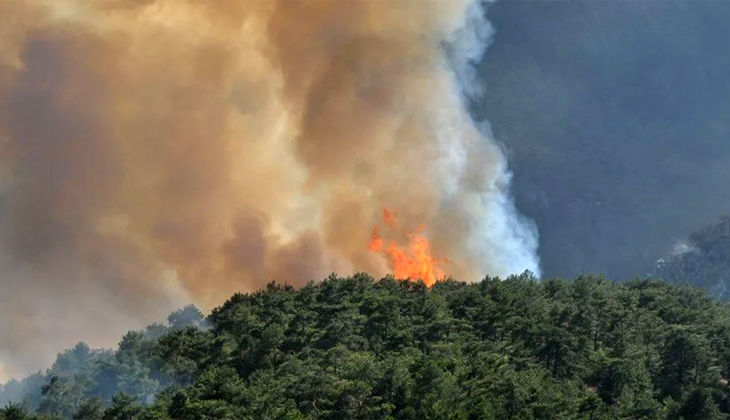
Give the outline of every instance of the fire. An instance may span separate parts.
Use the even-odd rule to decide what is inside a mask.
[[[374,229],[368,247],[368,251],[381,253],[387,257],[392,267],[394,276],[400,279],[422,279],[430,287],[437,281],[445,277],[444,272],[439,266],[449,261],[435,258],[431,254],[431,246],[428,239],[422,234],[426,227],[422,225],[416,232],[404,234],[409,242],[407,247],[401,249],[395,241],[390,241],[386,248],[377,226]],[[383,221],[390,228],[394,230],[398,229],[395,213],[383,207]]]

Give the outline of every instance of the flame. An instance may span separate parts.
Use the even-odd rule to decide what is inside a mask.
[[[370,242],[368,247],[369,251],[377,252],[381,251],[383,245],[383,241],[379,234],[379,231],[377,227],[374,227]]]
[[[397,229],[397,223],[395,217],[395,213],[385,208],[382,209],[383,215],[383,219],[386,224],[393,229]]]
[[[435,258],[431,253],[431,246],[428,240],[423,234],[426,225],[421,225],[415,233],[404,233],[409,242],[405,248],[400,248],[395,241],[390,241],[386,248],[377,226],[373,230],[368,247],[368,251],[381,253],[387,257],[392,267],[394,276],[400,279],[406,278],[415,280],[420,279],[424,281],[426,285],[430,287],[437,281],[445,277],[444,271],[439,266],[449,260]],[[395,213],[383,207],[383,220],[386,225],[393,230],[397,230],[398,226]]]

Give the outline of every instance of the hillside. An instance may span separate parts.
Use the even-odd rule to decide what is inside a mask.
[[[49,371],[4,386],[0,398],[17,400],[0,411],[1,419],[140,419],[391,418],[395,419],[542,418],[670,418],[701,419],[727,418],[730,412],[728,380],[730,376],[730,309],[697,290],[649,280],[635,280],[619,284],[595,277],[537,282],[528,274],[503,280],[489,278],[472,284],[448,280],[428,289],[423,284],[386,278],[377,282],[363,274],[348,278],[331,278],[299,289],[273,283],[253,295],[236,294],[205,318],[191,305],[169,316],[167,327],[159,324],[125,334],[115,351],[93,351],[82,343],[60,355]]]
[[[725,301],[730,299],[730,217],[723,217],[718,223],[704,228],[690,235],[687,241],[677,245],[673,254],[658,261],[655,270],[657,276],[669,282],[679,284],[690,284],[708,290],[712,296]]]

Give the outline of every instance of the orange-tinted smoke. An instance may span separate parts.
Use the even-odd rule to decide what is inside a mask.
[[[364,249],[384,206],[397,210],[401,229],[411,232],[425,222],[433,252],[455,261],[448,274],[467,280],[536,266],[534,236],[514,219],[507,193],[509,180],[499,148],[472,125],[455,80],[466,80],[460,69],[469,58],[478,57],[489,28],[478,5],[465,1],[359,0],[185,1],[181,0],[35,1],[0,0],[0,268],[0,362],[13,374],[38,368],[59,350],[83,339],[94,345],[112,345],[124,331],[164,317],[172,308],[192,300],[206,309],[235,291],[252,291],[271,280],[300,284],[330,274],[365,270],[377,276],[390,272],[388,258]]]

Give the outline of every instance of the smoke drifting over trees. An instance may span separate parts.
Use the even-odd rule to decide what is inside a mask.
[[[669,254],[673,245],[728,210],[725,189],[730,179],[725,104],[730,95],[728,46],[730,6],[724,2],[500,2],[488,9],[497,34],[475,75],[469,64],[480,60],[493,32],[479,6],[466,2],[253,2],[113,1],[96,2],[0,0],[0,377],[34,370],[52,360],[54,353],[82,339],[94,346],[108,345],[129,328],[140,327],[191,300],[205,308],[235,290],[252,291],[271,279],[299,282],[364,269],[377,276],[390,271],[387,262],[366,247],[383,205],[396,211],[408,233],[423,223],[436,257],[450,259],[446,272],[461,278],[541,268],[546,275],[573,276],[590,270],[621,279],[650,272],[656,260]],[[535,229],[518,219],[506,192],[510,184],[504,159],[484,124],[478,134],[462,109],[459,87],[471,94],[477,120],[487,119],[508,151],[518,207],[539,227],[541,267],[537,266]],[[688,253],[679,262],[705,254]],[[482,80],[488,94],[479,96]]]
[[[388,262],[366,250],[382,205],[395,210],[408,231],[424,223],[433,252],[450,260],[447,273],[473,281],[485,274],[504,275],[528,269],[539,274],[535,227],[518,217],[508,196],[509,178],[504,157],[487,130],[477,130],[464,108],[461,88],[478,93],[468,66],[480,58],[492,32],[478,3],[451,1],[321,1],[217,2],[189,1],[24,2],[0,0],[0,266],[4,272],[0,288],[0,360],[11,374],[37,367],[59,350],[82,338],[94,346],[106,344],[127,329],[161,317],[179,304],[194,300],[204,307],[235,290],[252,291],[273,278],[299,282],[363,269],[379,276],[389,271]]]

